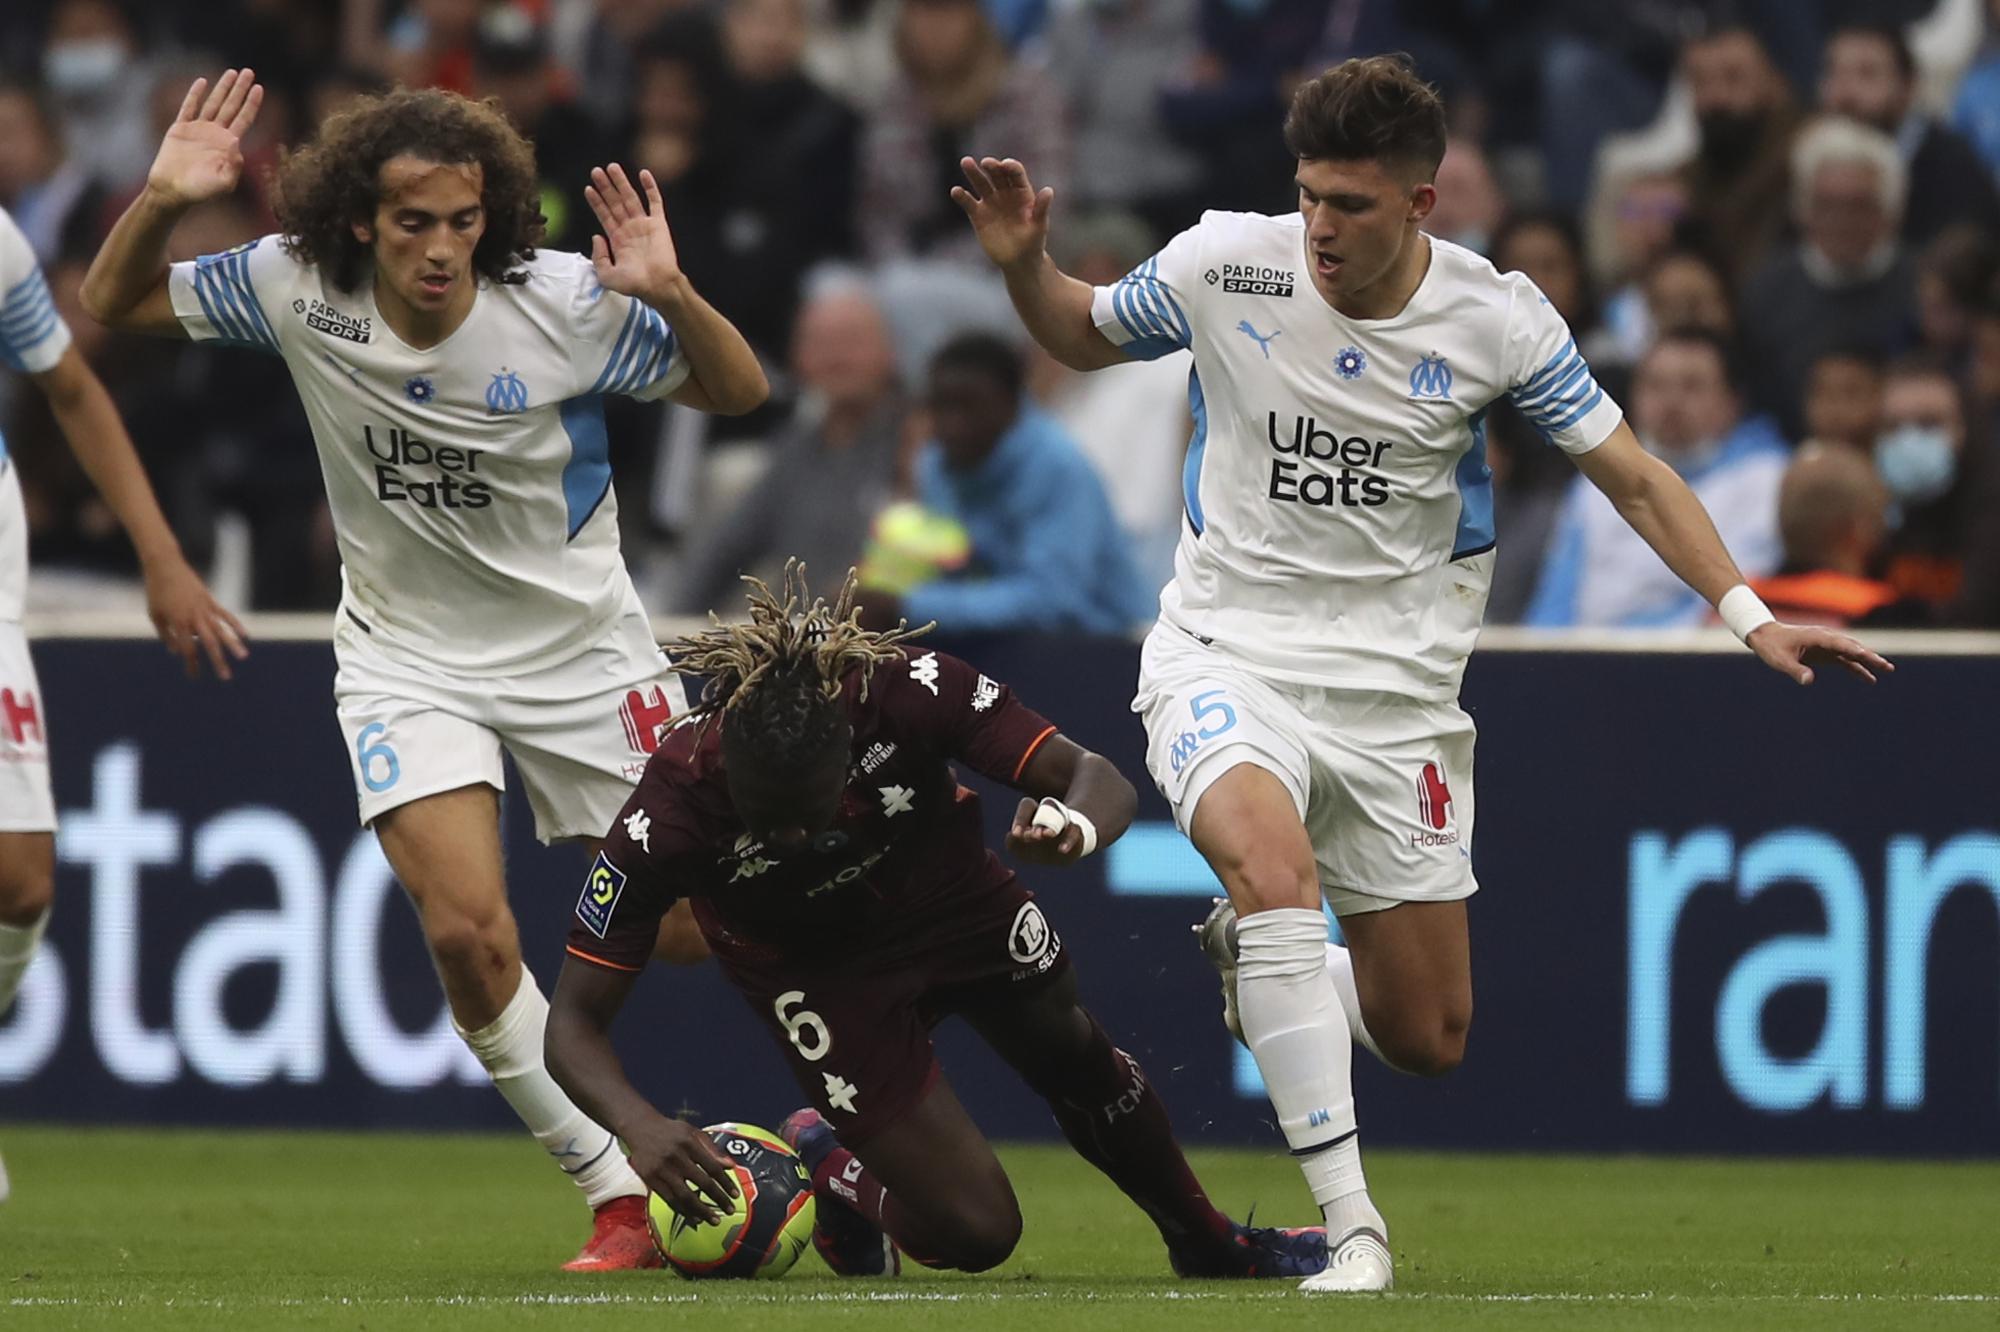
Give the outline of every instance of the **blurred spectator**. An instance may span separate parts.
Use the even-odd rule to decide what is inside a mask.
[[[328,70],[309,84],[306,94],[301,137],[308,137],[331,116],[345,109],[357,97],[387,92],[390,85],[378,75],[359,65],[338,65]]]
[[[574,80],[579,104],[599,124],[613,126],[627,123],[636,94],[637,60],[658,28],[676,15],[692,8],[685,0],[551,0],[548,32],[553,59]],[[359,0],[346,0],[351,7]]]
[[[1490,256],[1495,236],[1506,210],[1506,200],[1496,182],[1484,152],[1477,141],[1456,134],[1450,137],[1436,176],[1437,202],[1423,226],[1425,232]]]
[[[1142,583],[1155,590],[1170,579],[1183,520],[1183,465],[1193,423],[1188,398],[1192,356],[1182,351],[1150,361],[1131,361],[1086,373],[1068,370],[1037,347],[1030,348],[1037,397],[1092,463],[1131,546]],[[1138,219],[1127,214],[1101,213],[1071,217],[1056,236],[1056,260],[1064,272],[1094,286],[1115,283],[1157,250],[1154,238]]]
[[[1802,411],[1806,441],[1845,446],[1864,453],[1872,448],[1879,430],[1882,406],[1882,382],[1881,357],[1865,349],[1834,347],[1816,356],[1810,365]]]
[[[1750,585],[1779,619],[1788,623],[1847,626],[1924,624],[1929,617],[1925,606],[1902,597],[1893,586],[1875,576],[1888,531],[1889,495],[1865,453],[1841,446],[1809,445],[1801,449],[1787,469],[1779,490],[1778,519],[1785,558],[1775,574],[1751,580]]]
[[[44,268],[54,263],[61,253],[77,251],[94,244],[93,221],[100,208],[102,192],[82,166],[66,153],[55,112],[38,85],[0,77],[0,207],[5,207],[20,227]]]
[[[1696,157],[1684,171],[1689,193],[1689,220],[1704,244],[1739,276],[1754,269],[1776,242],[1784,227],[1788,159],[1796,118],[1789,90],[1754,33],[1748,27],[1724,26],[1688,42],[1681,60],[1700,130]]]
[[[1915,297],[1919,340],[1926,350],[1942,359],[1956,374],[1966,372],[1970,356],[1973,326],[1977,311],[2000,276],[2000,241],[1991,233],[1978,227],[1961,226],[1939,234],[1917,259]]]
[[[1747,576],[1773,571],[1781,558],[1776,527],[1777,492],[1786,463],[1785,444],[1767,418],[1744,418],[1739,387],[1732,381],[1730,351],[1720,339],[1703,332],[1674,331],[1663,335],[1636,369],[1630,421],[1643,446],[1674,468],[1706,507],[1727,547]],[[1579,475],[1571,484],[1526,622],[1536,626],[1646,627],[1699,624],[1709,612],[1707,602],[1674,575],[1596,487]]]
[[[1951,225],[1967,223],[1990,229],[2000,226],[2000,195],[1976,151],[1963,137],[1915,105],[1917,70],[1911,50],[1900,29],[1888,26],[1848,25],[1836,29],[1826,43],[1818,100],[1823,111],[1855,119],[1892,136],[1906,168],[1908,185],[1902,223],[1902,238],[1913,251]]]
[[[924,582],[906,592],[900,611],[914,621],[935,620],[949,632],[1028,630],[1127,633],[1152,613],[1150,590],[1140,583],[1104,491],[1089,463],[1050,418],[1024,400],[1022,358],[1009,344],[988,334],[968,334],[944,346],[932,364],[927,403],[936,435],[917,460],[917,495],[926,510],[957,522],[970,537],[971,562],[956,575]]]
[[[1524,210],[1510,215],[1493,235],[1490,256],[1499,272],[1522,272],[1532,280],[1566,322],[1582,354],[1595,365],[1600,360],[1617,362],[1616,345],[1601,326],[1596,296],[1583,257],[1581,236],[1572,217],[1552,210]]]
[[[1819,353],[1836,345],[1873,348],[1887,357],[1909,344],[1914,321],[1913,270],[1896,241],[1906,187],[1902,160],[1889,136],[1851,120],[1826,117],[1803,131],[1794,150],[1792,196],[1802,235],[1798,245],[1772,258],[1744,287],[1740,308],[1745,347],[1754,374],[1753,399],[1759,409],[1776,413],[1793,439],[1803,427],[1800,411],[1808,366]]]
[[[1642,280],[1641,289],[1649,329],[1703,329],[1728,341],[1735,340],[1737,319],[1726,274],[1710,259],[1694,250],[1671,250],[1659,256]]]
[[[1975,439],[1962,390],[1942,365],[1920,357],[1893,364],[1885,376],[1881,430],[1874,448],[1874,461],[1895,506],[1894,532],[1889,544],[1885,578],[1901,593],[1942,609],[1959,599],[1965,579],[1965,557],[1975,525],[1992,517],[1979,504],[1993,478],[1992,440],[1983,434]]]
[[[540,182],[540,208],[547,221],[545,240],[551,248],[587,252],[593,224],[583,193],[590,169],[608,157],[600,128],[570,97],[567,79],[549,56],[546,34],[522,9],[509,5],[491,10],[477,25],[470,76],[475,96],[497,98],[511,122],[532,141]]]
[[[1641,278],[1673,247],[1676,229],[1688,210],[1687,185],[1677,173],[1639,172],[1603,192],[1609,215],[1595,209],[1590,220],[1590,273],[1596,287],[1609,291],[1600,313],[1608,338],[1609,358],[1628,365],[1636,361],[1651,342],[1656,326],[1648,313]]]
[[[1186,68],[1195,53],[1195,0],[1077,0],[1058,11],[1048,37],[1050,73],[1061,89],[1075,128],[1075,163],[1069,205],[1081,209],[1116,207],[1137,213],[1160,235],[1174,234],[1192,224],[1209,201],[1201,196],[1201,165],[1193,154],[1168,136],[1161,112],[1161,95],[1177,72]]]
[[[1963,78],[1952,108],[1952,125],[1966,137],[1987,165],[1989,172],[2000,177],[2000,45],[1989,44],[1988,49]],[[1988,0],[1989,32],[2000,32],[2000,0]]]
[[[93,179],[116,192],[142,183],[158,144],[148,118],[147,106],[154,80],[132,10],[116,0],[56,0],[50,11],[42,61],[42,78],[61,116],[68,155]]]
[[[1635,5],[1608,6],[1595,0],[1558,0],[1548,6],[1548,31],[1540,45],[1541,140],[1550,202],[1559,208],[1580,209],[1585,203],[1599,143],[1607,133],[1639,128],[1659,107],[1685,35],[1703,17],[1700,3],[1657,0]]]
[[[791,420],[779,428],[770,447],[770,462],[738,506],[694,553],[680,599],[681,612],[700,613],[734,602],[738,575],[749,573],[770,579],[792,555],[804,561],[815,588],[837,590],[843,576],[861,558],[872,519],[891,499],[902,447],[905,407],[897,388],[894,351],[883,315],[864,281],[852,275],[831,277],[801,308],[793,341],[792,364],[801,395]]]
[[[384,45],[386,69],[393,82],[412,87],[435,87],[466,94],[473,90],[473,53],[485,0],[411,0],[388,25]]]
[[[963,156],[1017,158],[1026,164],[1037,187],[1052,186],[1063,193],[1068,180],[1068,141],[1060,92],[1040,66],[1012,57],[977,0],[903,0],[896,33],[900,75],[869,118],[863,141],[861,186],[856,224],[868,253],[877,258],[916,253],[977,259],[980,251],[964,216],[948,194],[952,185],[963,182],[958,162]]]

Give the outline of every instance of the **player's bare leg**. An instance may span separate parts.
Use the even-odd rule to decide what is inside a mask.
[[[1215,1277],[1304,1276],[1323,1269],[1327,1256],[1325,1235],[1316,1227],[1301,1231],[1237,1225],[1214,1207],[1181,1151],[1164,1104],[1137,1061],[1116,1046],[1095,1018],[1079,1004],[1075,972],[1068,970],[1037,990],[1003,995],[962,1013],[981,1035],[1047,1102],[1073,1149],[1121,1188],[1158,1227],[1177,1275]]]
[[[1237,1013],[1245,1042],[1255,1056],[1283,1131],[1326,1218],[1331,1257],[1326,1271],[1308,1280],[1305,1289],[1385,1290],[1393,1283],[1384,1223],[1369,1197],[1360,1155],[1353,1094],[1349,1019],[1328,970],[1321,890],[1313,849],[1290,792],[1272,772],[1243,761],[1218,778],[1202,795],[1191,822],[1192,839],[1222,882],[1237,913]]]
[[[591,1240],[568,1268],[583,1270],[657,1266],[660,1261],[645,1221],[645,1188],[627,1164],[615,1137],[579,1111],[548,1074],[541,1058],[548,1003],[521,959],[517,928],[507,900],[499,831],[497,794],[490,786],[474,785],[416,800],[384,813],[374,824],[385,855],[414,903],[457,1029],[531,1133],[582,1189],[597,1218]]]
[[[51,832],[0,832],[0,1017],[6,1014],[35,955],[48,920],[54,887],[55,840]],[[9,1197],[10,1185],[4,1166],[0,1163],[0,1202]]]
[[[1397,1069],[1424,1076],[1441,1076],[1457,1067],[1464,1055],[1472,1013],[1473,998],[1466,902],[1406,902],[1390,909],[1342,917],[1341,928],[1347,940],[1362,1015],[1383,1059]]]

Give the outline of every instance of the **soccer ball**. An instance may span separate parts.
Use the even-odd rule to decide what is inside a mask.
[[[817,1214],[810,1173],[789,1145],[770,1131],[746,1124],[724,1123],[704,1128],[730,1160],[739,1192],[733,1211],[712,1225],[692,1222],[678,1216],[657,1194],[649,1197],[648,1211],[652,1230],[669,1266],[686,1278],[776,1278],[788,1272],[810,1242]]]

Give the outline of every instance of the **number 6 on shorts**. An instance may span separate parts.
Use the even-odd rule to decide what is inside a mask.
[[[810,1062],[815,1062],[825,1057],[831,1049],[831,1034],[820,1016],[810,1010],[803,1009],[791,1014],[787,1014],[787,1008],[804,1003],[806,996],[802,990],[792,990],[779,995],[774,1003],[774,1013],[802,1058]]]

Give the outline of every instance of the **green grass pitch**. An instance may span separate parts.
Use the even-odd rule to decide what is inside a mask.
[[[660,1271],[577,1278],[553,1270],[582,1240],[587,1217],[571,1189],[518,1137],[82,1130],[0,1124],[16,1196],[0,1208],[0,1327],[447,1329],[507,1327],[836,1329],[1215,1328],[1944,1328],[2000,1325],[2000,1165],[1733,1161],[1374,1153],[1370,1178],[1393,1226],[1400,1289],[1392,1296],[1332,1301],[1301,1298],[1288,1283],[1175,1282],[1149,1225],[1100,1177],[1058,1147],[1021,1145],[1002,1152],[1022,1200],[1027,1232],[1014,1258],[978,1278],[913,1271],[891,1281],[837,1282],[811,1252],[780,1282],[694,1284]],[[1194,1161],[1218,1203],[1240,1217],[1253,1202],[1267,1222],[1301,1221],[1310,1207],[1290,1160],[1275,1151],[1198,1151]]]

